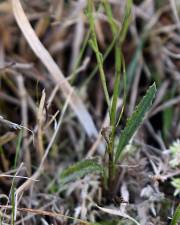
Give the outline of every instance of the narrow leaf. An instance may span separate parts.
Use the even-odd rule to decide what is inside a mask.
[[[99,49],[97,40],[96,36],[95,27],[95,20],[93,14],[93,1],[89,0],[88,1],[87,14],[89,22],[91,35],[91,46],[93,47],[93,51],[95,52],[97,63],[99,68],[99,72],[102,84],[105,97],[108,106],[109,112],[110,110],[110,99],[107,86],[105,73],[104,72],[103,63],[103,59]]]
[[[113,35],[114,36],[117,31],[118,28],[114,20],[113,15],[110,4],[108,0],[103,0],[104,7],[107,15],[108,17],[108,21],[110,25]]]
[[[131,16],[132,0],[127,0],[126,6],[125,8],[125,12],[124,16],[125,15],[123,20],[121,33],[120,34],[120,41],[122,44],[126,36],[130,21],[131,17]]]
[[[69,167],[62,172],[60,176],[62,185],[64,185],[77,179],[79,179],[89,174],[94,173],[98,173],[102,174],[103,172],[103,167],[99,164],[97,163],[95,159],[88,159],[79,162]]]
[[[170,225],[178,225],[180,221],[180,204],[179,204],[175,212]]]
[[[117,162],[119,158],[122,151],[129,142],[141,124],[146,114],[150,108],[150,107],[155,96],[156,91],[156,87],[155,83],[151,86],[150,86],[145,95],[136,108],[134,112],[129,119],[128,119],[125,127],[121,134],[117,148],[116,154],[115,157],[115,163]]]
[[[116,43],[115,50],[115,72],[116,70],[115,77],[114,88],[112,101],[110,119],[112,127],[113,126],[115,126],[116,118],[116,110],[118,98],[119,97],[120,85],[121,66],[123,58],[121,50],[122,45],[124,40],[127,33],[128,28],[130,21],[131,12],[132,0],[127,0],[125,10],[125,12],[119,37]],[[114,37],[118,31],[118,28],[115,23],[109,2],[106,0],[104,0],[104,4],[106,12],[108,16],[108,20],[112,31]],[[124,87],[124,96],[126,91],[126,90]]]
[[[122,57],[122,61],[123,73],[123,87],[124,91],[123,96],[123,102],[120,114],[119,114],[116,126],[118,126],[121,120],[124,110],[126,104],[127,90],[127,85],[126,70],[124,57]]]
[[[119,38],[119,33],[121,32],[118,32],[115,36],[110,44],[107,48],[104,54],[103,55],[103,64],[111,52],[116,42]],[[88,84],[95,75],[97,72],[99,67],[97,66],[99,65],[96,65],[93,70],[83,84],[83,86],[87,86]]]

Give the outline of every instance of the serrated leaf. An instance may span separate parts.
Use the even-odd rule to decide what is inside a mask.
[[[115,163],[117,162],[119,158],[121,153],[130,140],[133,136],[141,124],[146,114],[150,108],[150,107],[155,96],[156,91],[156,87],[155,83],[151,86],[150,86],[142,100],[140,102],[131,116],[127,121],[126,125],[124,129],[121,134],[117,148],[116,154],[115,157]]]
[[[77,179],[79,179],[89,174],[94,173],[98,173],[102,174],[103,173],[103,169],[102,165],[98,164],[95,159],[88,159],[79,162],[69,167],[62,172],[60,176],[62,185],[64,185]]]

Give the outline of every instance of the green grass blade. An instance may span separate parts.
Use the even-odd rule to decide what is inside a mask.
[[[126,36],[128,29],[131,18],[131,12],[132,4],[132,0],[127,0],[125,8],[125,11],[123,20],[120,33],[119,39],[120,45],[122,44]],[[114,20],[111,8],[109,3],[108,0],[103,0],[105,10],[108,17],[108,19],[113,35],[113,36],[117,33],[118,29],[118,26],[116,26],[115,20]]]
[[[103,167],[99,164],[97,163],[95,159],[86,159],[88,160],[84,160],[77,163],[64,170],[61,174],[60,177],[62,185],[64,185],[77,179],[79,179],[89,174],[94,173],[98,173],[102,174],[103,172]]]
[[[170,225],[178,225],[180,222],[180,204],[179,204],[174,214]]]
[[[117,31],[118,27],[117,28],[113,17],[113,16],[109,1],[107,0],[103,0],[104,7],[107,15],[108,17],[108,21],[110,25],[113,35],[114,36]]]
[[[115,49],[115,78],[113,95],[111,109],[110,117],[111,125],[112,126],[114,127],[116,122],[116,115],[117,101],[119,96],[121,68],[122,60],[122,54],[121,50],[122,44],[124,40],[127,33],[128,27],[130,22],[131,8],[132,4],[132,0],[128,0],[126,4],[124,16],[121,29],[119,35],[119,36],[116,42]],[[114,38],[116,34],[117,33],[119,28],[117,27],[115,23],[110,5],[108,1],[109,0],[103,0],[105,10],[108,17],[108,21],[110,25],[113,35]],[[124,87],[124,92],[126,92],[126,90]]]
[[[120,45],[118,49],[117,47],[117,51],[121,52],[121,45],[122,45],[127,34],[128,28],[130,23],[131,17],[132,0],[127,0],[126,6],[125,8],[125,12],[123,20],[122,27],[120,34],[120,41],[119,39]],[[116,55],[116,73],[118,74],[119,67],[119,63],[122,63],[123,73],[123,92],[124,90],[123,97],[123,103],[122,107],[118,120],[117,125],[119,124],[124,111],[125,106],[126,102],[127,90],[126,70],[125,61],[123,55],[121,56],[121,60],[120,60],[118,55]],[[120,73],[119,76],[115,82],[117,82],[118,88],[117,90],[118,94],[118,98],[120,91]],[[116,100],[116,105],[117,103],[117,99]]]
[[[103,56],[103,64],[107,58],[112,50],[116,42],[119,37],[119,32],[118,32],[110,44],[107,48]],[[85,81],[84,83],[83,81],[83,86],[87,86],[88,84],[98,71],[98,65],[96,65],[88,77]]]
[[[124,43],[123,42],[126,36],[128,29],[131,17],[131,16],[132,0],[127,0],[126,6],[125,9],[124,19],[123,20],[122,27],[120,35],[120,43]]]
[[[123,90],[124,88],[123,101],[121,111],[119,115],[118,120],[116,126],[116,128],[119,124],[121,120],[124,110],[126,104],[127,90],[127,85],[126,72],[125,61],[123,56],[122,59],[123,73]]]
[[[106,82],[106,79],[103,67],[103,58],[98,46],[96,35],[95,28],[95,23],[93,13],[93,2],[92,0],[88,0],[87,14],[90,26],[91,38],[90,43],[92,48],[95,53],[97,62],[99,68],[99,72],[101,80],[105,97],[108,106],[109,112],[110,110],[110,99]]]
[[[90,35],[90,31],[88,31],[85,37],[83,44],[81,48],[80,53],[76,62],[73,69],[72,74],[68,75],[70,76],[70,83],[73,84],[76,78],[77,72],[78,71],[76,71],[81,62],[83,55],[85,51],[87,44],[88,46],[88,42]]]
[[[115,157],[115,163],[117,162],[119,158],[121,153],[126,145],[128,144],[130,140],[133,136],[138,128],[141,124],[146,114],[150,108],[150,107],[155,96],[156,91],[156,87],[155,83],[151,86],[150,86],[146,93],[146,94],[140,102],[131,116],[127,121],[126,125],[124,129],[121,134],[117,148],[117,149]]]
[[[121,68],[121,60],[122,62],[121,57],[122,59],[121,48],[118,46],[116,46],[115,52],[116,66],[115,64],[116,70],[116,74],[114,85],[113,95],[111,108],[110,121],[111,125],[114,126],[115,126],[116,120],[116,113],[117,103],[119,95],[120,82]]]

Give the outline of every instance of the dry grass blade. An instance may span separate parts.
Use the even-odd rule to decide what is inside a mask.
[[[10,128],[12,128],[16,130],[20,129],[18,130],[22,129],[22,128],[27,130],[33,134],[31,135],[34,135],[33,131],[26,127],[18,124],[10,121],[6,119],[4,119],[4,117],[0,115],[0,123],[4,124],[5,125]]]
[[[88,222],[83,220],[72,217],[65,215],[64,215],[60,213],[53,212],[41,210],[39,209],[23,208],[17,208],[18,211],[23,212],[32,213],[38,215],[44,216],[57,217],[63,217],[67,219],[75,220],[79,222],[81,224],[91,225],[92,224]],[[12,206],[10,206],[0,205],[0,208],[12,209]]]
[[[165,110],[167,108],[172,107],[172,106],[177,104],[177,106],[180,102],[180,96],[176,96],[178,97],[175,97],[172,99],[162,104],[155,109],[154,109],[150,115],[151,117],[163,110]]]
[[[0,177],[4,177],[13,178],[20,178],[28,180],[29,179],[33,181],[39,181],[39,180],[31,178],[30,176],[30,178],[28,177],[15,175],[14,177],[14,175],[0,174]]]
[[[44,120],[43,112],[44,112],[45,101],[46,95],[44,90],[43,89],[42,96],[40,102],[40,103],[37,114],[38,126],[38,154],[39,160],[41,160],[43,156],[44,152],[43,141],[43,131],[42,129],[44,128],[42,128]]]
[[[95,138],[97,135],[97,131],[95,126],[90,115],[87,111],[83,103],[80,98],[76,95],[74,91],[72,92],[73,89],[65,78],[62,72],[53,59],[49,53],[42,44],[38,38],[32,27],[29,22],[24,12],[20,2],[19,0],[11,0],[14,15],[18,25],[27,41],[31,48],[47,69],[51,75],[53,81],[56,85],[58,83],[60,88],[62,92],[66,99],[68,97],[69,93],[72,93],[72,97],[70,103],[70,105],[74,111],[85,130],[88,136],[90,137],[94,136]]]
[[[54,132],[52,138],[51,136],[51,140],[46,149],[39,166],[37,170],[31,177],[31,179],[29,179],[18,188],[15,193],[15,214],[14,218],[16,221],[16,216],[18,200],[19,197],[22,192],[28,189],[31,184],[32,184],[33,180],[37,180],[37,179],[41,174],[42,171],[44,167],[44,163],[51,148],[57,135],[57,134],[62,123],[62,120],[66,111],[66,110],[71,98],[71,94],[70,94],[67,99],[61,113],[56,129]],[[45,94],[43,98],[42,96],[42,102],[44,97],[45,99]]]
[[[28,127],[28,111],[27,96],[27,92],[25,87],[24,80],[21,74],[20,73],[17,77],[17,83],[19,91],[19,95],[21,104],[21,112],[22,122],[25,127]],[[23,131],[23,149],[25,150],[24,159],[27,169],[29,176],[31,173],[31,163],[30,150],[28,146],[27,139],[27,131],[25,128]]]
[[[102,207],[100,207],[97,205],[96,205],[98,209],[99,209],[104,212],[110,214],[120,216],[124,218],[128,219],[134,222],[135,224],[140,225],[135,219],[131,217],[127,214],[125,212],[121,212],[121,210],[114,209],[110,209]]]
[[[7,133],[1,136],[0,137],[0,145],[3,145],[14,139],[16,136],[16,134],[12,132],[7,132]]]

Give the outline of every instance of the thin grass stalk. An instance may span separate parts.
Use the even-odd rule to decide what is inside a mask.
[[[99,69],[100,76],[102,84],[105,97],[107,105],[108,105],[108,109],[110,110],[110,99],[107,87],[105,73],[104,74],[103,63],[103,58],[101,53],[100,53],[96,37],[95,27],[95,23],[93,15],[93,1],[89,0],[88,1],[88,13],[90,28],[91,33],[91,37],[90,44],[95,53],[97,62]]]
[[[82,59],[83,55],[85,51],[86,46],[87,46],[90,35],[90,30],[89,30],[85,37],[85,39],[83,43],[82,48],[81,48],[79,56],[75,64],[71,75],[70,74],[71,79],[70,82],[72,85],[74,81],[76,78],[76,74],[77,76],[76,70],[78,67]]]
[[[124,57],[122,55],[122,63],[123,67],[122,65],[123,71],[123,83],[124,91],[123,98],[123,102],[120,114],[119,115],[116,126],[116,128],[119,124],[123,115],[124,109],[126,104],[127,90],[127,81],[126,70]]]
[[[109,157],[109,190],[112,190],[111,185],[113,185],[114,181],[115,168],[114,159],[114,145],[116,129],[116,121],[117,107],[117,103],[119,96],[120,90],[121,70],[121,66],[123,63],[123,76],[124,90],[123,105],[119,118],[119,122],[124,110],[125,101],[126,97],[126,86],[125,81],[126,83],[125,74],[125,64],[123,60],[122,49],[122,44],[125,38],[127,31],[130,18],[130,13],[131,1],[128,1],[126,6],[125,13],[125,14],[120,32],[115,44],[115,76],[114,89],[112,99],[111,109],[110,113],[110,117],[111,133],[109,139],[108,148],[107,146]],[[106,12],[113,36],[114,38],[119,29],[115,24],[111,8],[109,2],[105,0],[102,2],[104,3],[104,7]]]
[[[113,39],[113,40],[107,48],[103,56],[103,64],[107,58],[115,45],[117,40],[119,37],[120,32],[119,31],[117,35],[116,33],[116,35]],[[83,86],[87,86],[92,79],[96,74],[98,71],[98,65],[96,65],[92,71],[87,79],[83,82]]]

